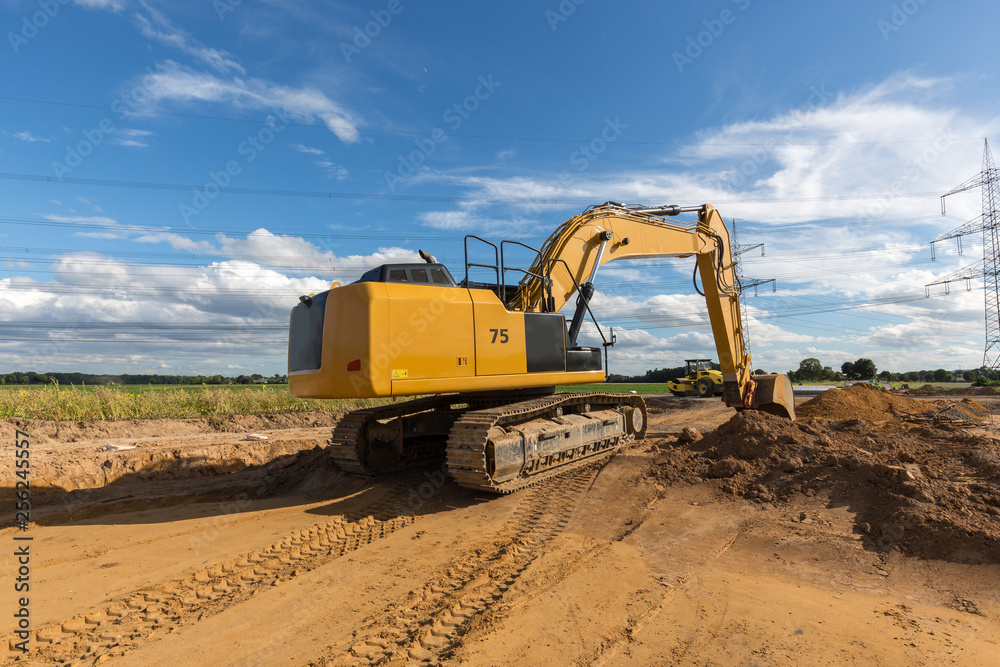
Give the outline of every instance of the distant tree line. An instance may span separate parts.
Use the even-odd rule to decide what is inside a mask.
[[[801,361],[798,369],[787,373],[793,382],[810,382],[864,380],[873,380],[905,382],[952,382],[956,381],[975,382],[984,374],[981,370],[957,370],[951,371],[941,368],[934,370],[918,370],[903,372],[893,372],[886,370],[879,372],[872,359],[860,358],[853,362],[844,362],[839,372],[834,371],[830,366],[824,366],[817,358],[806,358]]]
[[[824,366],[817,358],[806,358],[801,361],[798,369],[786,371],[788,376],[793,382],[828,382],[874,380],[904,382],[983,382],[990,374],[984,369],[951,371],[941,368],[934,370],[917,370],[904,372],[878,371],[876,365],[871,359],[863,358],[842,363],[839,371],[835,371],[831,366]],[[616,375],[609,376],[607,381],[615,383],[664,383],[686,375],[686,366],[648,370],[643,375],[630,376]],[[716,370],[721,369],[718,364],[713,363],[712,368]],[[757,369],[756,374],[767,374],[763,370]]]
[[[278,374],[266,378],[260,374],[242,375],[230,377],[220,375],[206,376],[167,375],[153,374],[90,374],[74,372],[48,372],[44,373],[17,371],[0,375],[0,384],[9,385],[52,384],[57,383],[63,385],[191,385],[256,384],[287,384],[287,376]]]

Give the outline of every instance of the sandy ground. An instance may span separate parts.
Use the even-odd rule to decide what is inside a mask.
[[[555,478],[506,497],[487,497],[459,488],[433,467],[373,482],[341,475],[321,450],[330,433],[327,425],[247,423],[244,432],[215,433],[193,423],[121,426],[95,433],[85,425],[63,425],[63,442],[51,424],[23,424],[33,436],[33,466],[47,491],[35,500],[30,530],[3,529],[3,632],[14,647],[19,595],[30,597],[30,652],[7,651],[3,664],[163,665],[570,664],[760,665],[905,664],[995,665],[1000,652],[1000,564],[993,556],[996,544],[956,549],[933,559],[875,538],[862,524],[859,502],[845,502],[830,483],[785,488],[778,472],[763,492],[739,485],[740,475],[718,478],[692,467],[696,452],[677,439],[686,425],[707,434],[734,414],[715,400],[663,400],[653,406],[648,438],[599,465]],[[16,546],[30,545],[30,593],[15,594]],[[13,423],[4,427],[4,479],[13,479]],[[997,516],[984,511],[977,544],[997,528]],[[995,429],[991,420],[975,425],[981,443]],[[136,446],[120,452],[97,452],[109,442]],[[936,475],[928,488],[941,498],[946,480]],[[243,441],[248,428],[269,440]],[[722,440],[705,439],[721,457]]]

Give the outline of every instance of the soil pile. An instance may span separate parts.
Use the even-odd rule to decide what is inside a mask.
[[[115,486],[132,490],[158,481],[206,479],[246,471],[252,474],[263,474],[271,465],[280,466],[299,460],[298,454],[327,444],[335,415],[323,412],[224,416],[206,419],[160,420],[130,420],[82,423],[13,419],[0,421],[13,438],[14,428],[26,431],[30,437],[32,456],[32,498],[37,505],[59,503],[66,492]],[[0,462],[0,475],[7,483],[0,482],[0,500],[10,500],[16,495],[13,451]],[[261,432],[268,434],[264,439],[246,437]]]
[[[882,400],[886,410],[881,415],[867,402],[863,413],[882,427],[876,428],[862,419],[837,420],[824,425],[790,421],[758,411],[744,411],[698,441],[687,444],[663,440],[657,445],[661,450],[649,475],[664,483],[713,483],[724,493],[742,496],[760,502],[784,503],[798,494],[822,497],[834,506],[848,506],[856,515],[857,530],[864,535],[872,547],[885,550],[895,546],[908,555],[965,562],[1000,562],[1000,443],[994,437],[949,423],[932,422],[915,428],[898,421],[892,429],[884,425],[905,402],[874,388],[843,391],[849,400],[831,405],[820,401],[817,414],[832,414],[837,405],[855,408],[850,399],[859,395]],[[977,408],[963,404],[970,411]]]
[[[812,422],[824,422],[851,419],[861,419],[873,423],[890,420],[908,413],[920,413],[933,408],[934,404],[900,395],[875,386],[864,384],[856,384],[840,389],[829,389],[801,405],[796,407],[796,417],[800,420]]]
[[[955,387],[951,388],[935,387],[934,385],[926,384],[920,387],[908,388],[905,384],[903,393],[910,395],[953,395],[976,396],[995,396],[1000,395],[1000,387]]]
[[[978,418],[983,419],[992,414],[991,410],[985,406],[971,398],[966,397],[962,399],[961,403],[959,407],[964,411]]]
[[[685,410],[689,409],[697,403],[692,399],[682,399],[667,397],[648,396],[644,398],[647,408],[648,414],[661,414],[668,411]]]
[[[337,422],[340,415],[322,411],[295,413],[265,413],[253,415],[219,415],[205,418],[102,421],[83,422],[38,420],[18,418],[10,419],[0,419],[0,427],[11,431],[18,429],[30,433],[33,443],[63,444],[105,438],[153,438],[211,433],[248,433],[262,430],[300,428],[333,427]]]

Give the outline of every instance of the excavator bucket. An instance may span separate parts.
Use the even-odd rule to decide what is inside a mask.
[[[781,374],[774,375],[757,375],[753,378],[756,383],[756,392],[752,408],[793,420],[795,419],[794,404],[794,394],[791,383],[787,375]]]

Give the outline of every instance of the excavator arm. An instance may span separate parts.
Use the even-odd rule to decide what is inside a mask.
[[[759,409],[794,419],[793,395],[790,383],[786,375],[756,376],[752,374],[750,355],[746,347],[729,232],[717,210],[709,204],[691,208],[672,206],[652,208],[629,207],[609,202],[592,208],[567,221],[554,231],[542,247],[533,265],[522,281],[510,306],[526,312],[557,312],[576,295],[577,306],[568,335],[568,345],[575,345],[589,301],[594,292],[594,281],[600,266],[612,260],[695,256],[723,377],[723,399],[732,407]],[[689,223],[668,219],[686,212],[698,212],[697,222]]]

